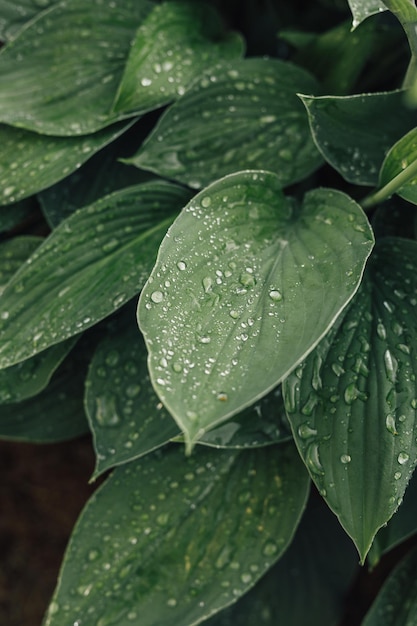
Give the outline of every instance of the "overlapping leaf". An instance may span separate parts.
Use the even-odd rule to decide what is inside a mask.
[[[245,168],[273,170],[283,185],[287,185],[305,177],[321,164],[322,159],[312,140],[306,115],[296,93],[301,91],[316,94],[319,88],[314,78],[304,70],[294,65],[271,59],[248,59],[219,65],[201,78],[171,107],[166,111],[153,131],[136,155],[126,161],[197,188],[202,187],[225,175]]]
[[[0,140],[2,148],[0,155],[0,204],[8,204],[29,196],[52,185],[73,172],[98,151],[116,138],[128,128],[132,122],[123,122],[100,131],[94,134],[81,137],[54,137],[41,135],[28,131],[0,124]]]
[[[353,546],[328,508],[311,498],[292,543],[282,558],[241,601],[206,622],[204,626],[275,626],[279,625],[294,626],[334,626],[341,621],[348,588],[357,569],[357,555]]]
[[[365,215],[357,204],[344,194],[329,190],[316,190],[307,195],[302,207],[296,207],[283,195],[278,177],[271,173],[246,171],[221,179],[200,193],[188,204],[170,229],[160,248],[157,262],[142,293],[139,308],[139,322],[150,352],[149,363],[152,380],[161,399],[178,423],[190,446],[207,431],[254,402],[278,384],[319,341],[357,289],[366,259],[373,245],[373,237]]]
[[[85,357],[80,346],[80,352],[75,352],[70,355],[55,372],[48,386],[35,397],[16,403],[2,405],[0,411],[0,437],[4,439],[42,443],[56,442],[71,439],[87,433],[89,429],[83,405],[83,392],[86,369]]]
[[[0,296],[6,285],[15,273],[27,259],[39,246],[43,242],[43,238],[35,236],[19,236],[0,242]]]
[[[417,116],[415,112],[404,104],[404,92],[399,91],[371,94],[364,94],[344,97],[334,96],[315,97],[307,96],[301,97],[307,109],[312,133],[317,146],[326,160],[348,181],[360,185],[377,185],[380,168],[386,154],[393,144],[416,125]]]
[[[415,575],[417,564],[417,549],[415,546],[393,571],[385,583],[370,610],[363,621],[362,626],[412,626],[416,623],[417,617],[417,579]]]
[[[122,118],[123,114],[111,112],[112,105],[136,29],[153,6],[148,0],[115,0],[110,2],[75,0],[65,0],[51,6],[49,10],[42,12],[0,52],[0,121],[29,130],[56,136],[90,134]]]
[[[385,11],[387,7],[385,5],[381,0],[348,0],[349,5],[352,13],[353,18],[352,25],[355,29],[362,21],[371,16],[378,13]]]
[[[362,559],[366,556],[376,532],[390,519],[402,501],[404,492],[417,461],[417,356],[415,350],[417,343],[417,273],[417,245],[415,241],[387,238],[379,246],[371,258],[369,269],[358,292],[339,324],[325,338],[297,372],[292,374],[284,383],[284,396],[295,439],[312,477],[329,505],[338,516],[342,525],[355,542]]]
[[[157,6],[144,21],[136,33],[114,106],[114,111],[142,111],[158,107],[169,102],[184,93],[185,89],[194,77],[220,60],[226,60],[240,57],[243,52],[243,41],[238,33],[227,33],[216,11],[205,2],[169,1]]]
[[[77,212],[58,226],[39,248],[35,251],[7,285],[0,299],[0,367],[9,367],[91,326],[117,309],[139,292],[151,268],[160,242],[175,214],[190,198],[189,192],[172,184],[156,182],[147,183],[116,192]]]
[[[60,0],[0,0],[0,40],[7,41],[13,38],[17,32],[40,12],[48,8],[52,5],[57,3]]]
[[[57,590],[50,606],[45,626],[80,623],[129,625],[136,622],[144,626],[197,624],[234,601],[254,585],[267,569],[280,557],[292,538],[305,505],[309,482],[292,443],[280,446],[243,452],[215,451],[200,447],[190,458],[184,457],[182,447],[174,445],[162,455],[156,454],[118,468],[88,503],[72,536],[65,559]]]
[[[397,142],[389,151],[382,165],[380,176],[380,187],[384,186],[417,161],[417,128],[414,128]],[[403,198],[417,205],[417,175],[415,175],[397,189],[396,193]]]

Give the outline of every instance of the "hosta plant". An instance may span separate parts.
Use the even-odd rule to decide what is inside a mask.
[[[4,439],[37,442],[65,441],[91,431],[96,461],[93,479],[102,478],[74,528],[44,626],[166,626],[341,625],[346,616],[345,601],[360,566],[372,568],[395,546],[404,544],[405,559],[396,565],[362,622],[364,626],[404,626],[417,623],[415,547],[410,539],[417,530],[414,472],[417,461],[417,39],[417,8],[412,0],[217,1],[157,0],[0,0],[0,205],[0,434]]]

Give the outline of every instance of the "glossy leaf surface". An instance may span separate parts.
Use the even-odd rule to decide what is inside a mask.
[[[417,620],[417,579],[415,575],[417,567],[417,549],[415,546],[393,571],[386,581],[370,610],[363,621],[362,626],[414,626]]]
[[[143,111],[162,106],[182,94],[190,82],[204,70],[219,61],[241,57],[243,50],[243,41],[237,33],[227,33],[217,13],[207,3],[200,2],[169,1],[155,7],[139,28],[132,43],[132,47],[114,106],[114,111]]]
[[[200,448],[188,459],[184,456],[182,447],[173,445],[161,455],[156,454],[116,469],[109,480],[93,495],[81,516],[70,541],[57,590],[49,609],[46,626],[71,626],[78,621],[106,625],[128,626],[136,621],[143,626],[177,626],[181,624],[196,624],[233,602],[250,588],[281,555],[291,540],[305,505],[309,481],[292,443],[286,445],[244,452],[216,451]]]
[[[397,142],[389,151],[382,165],[379,183],[381,187],[387,184],[417,160],[417,128],[414,128]],[[417,205],[417,176],[413,176],[405,185],[401,186],[396,192],[399,196]]]
[[[326,506],[312,497],[304,514],[293,541],[284,555],[244,598],[205,623],[205,626],[284,626],[335,626],[341,619],[348,589],[358,568],[356,552],[352,544]]]
[[[359,290],[339,323],[323,340],[297,372],[292,374],[284,383],[284,396],[296,443],[311,475],[323,496],[355,543],[362,559],[366,556],[376,533],[392,516],[400,504],[417,460],[417,362],[415,350],[417,343],[416,313],[417,309],[417,242],[392,238],[383,240],[371,257],[369,267]]]
[[[0,124],[0,140],[2,147],[0,154],[0,204],[7,204],[18,201],[46,188],[69,175],[103,147],[115,139],[132,124],[124,122],[107,128],[95,134],[81,137],[54,137],[41,135],[28,131]]]
[[[58,226],[14,276],[5,289],[0,300],[0,367],[7,367],[27,358],[91,326],[119,308],[139,292],[149,273],[160,242],[175,214],[189,199],[189,192],[174,185],[166,183],[148,183],[116,192],[77,212]]]
[[[316,190],[306,196],[303,206],[295,208],[282,192],[278,178],[273,173],[248,171],[225,177],[201,192],[188,204],[170,229],[161,246],[156,264],[142,293],[139,306],[139,321],[150,353],[149,364],[152,381],[162,401],[177,421],[190,446],[206,432],[261,397],[278,384],[317,343],[355,292],[367,257],[373,245],[373,237],[365,215],[355,202],[342,193],[326,190]]]
[[[75,0],[65,0],[54,5],[47,11],[41,13],[0,52],[0,121],[32,131],[57,136],[90,134],[120,119],[123,115],[110,111],[136,29],[153,6],[148,0],[115,0],[110,2]]]
[[[130,307],[121,316],[111,332],[98,346],[90,365],[86,386],[85,404],[93,436],[96,455],[95,477],[109,468],[137,458],[165,444],[178,434],[178,428],[168,412],[164,409],[150,383],[147,367],[147,355],[144,343],[136,323],[134,311]]]
[[[387,8],[381,0],[348,0],[349,5],[352,13],[353,18],[352,25],[355,29],[362,21],[371,16],[378,13],[385,11]]]
[[[136,155],[126,161],[197,188],[202,187],[227,174],[247,168],[275,171],[282,185],[287,185],[305,177],[322,163],[322,159],[311,138],[307,117],[296,93],[300,91],[315,94],[318,90],[317,82],[308,72],[294,65],[271,59],[248,59],[218,66],[202,77],[166,112]]]
[[[309,115],[311,131],[317,146],[328,163],[338,171],[347,181],[360,185],[377,185],[380,167],[386,154],[393,144],[416,124],[416,113],[404,105],[404,92],[395,91],[382,93],[357,95],[341,97],[337,96],[312,97],[301,96]]]

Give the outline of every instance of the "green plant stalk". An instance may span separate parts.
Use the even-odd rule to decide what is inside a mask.
[[[378,204],[388,199],[402,187],[415,177],[417,174],[417,159],[398,174],[388,183],[376,191],[367,196],[361,203],[361,205],[364,210],[369,209]]]

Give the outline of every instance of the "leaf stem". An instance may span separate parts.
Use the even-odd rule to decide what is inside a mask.
[[[363,209],[368,209],[388,199],[398,190],[417,175],[417,158],[385,185],[376,191],[370,194],[362,200],[361,205]]]

